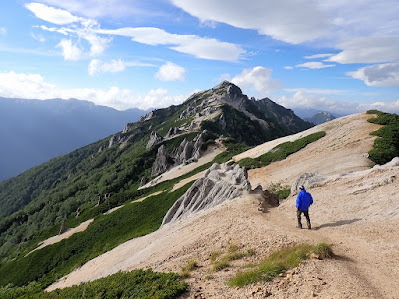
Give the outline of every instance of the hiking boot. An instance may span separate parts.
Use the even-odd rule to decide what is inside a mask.
[[[309,224],[308,229],[309,230],[311,230],[311,226]]]
[[[302,229],[302,226],[297,225],[296,228]]]

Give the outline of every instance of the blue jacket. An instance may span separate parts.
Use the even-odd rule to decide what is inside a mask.
[[[299,194],[297,195],[296,204],[296,208],[301,211],[308,211],[309,207],[309,206],[313,204],[313,199],[310,193],[306,192],[305,190],[301,190]]]

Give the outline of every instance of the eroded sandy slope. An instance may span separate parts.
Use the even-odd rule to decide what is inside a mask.
[[[358,114],[331,122],[323,125],[327,136],[281,161],[260,169],[250,171],[250,179],[253,186],[260,184],[267,186],[271,183],[291,184],[302,172],[320,172],[330,177],[324,185],[310,190],[315,200],[310,212],[314,230],[296,230],[295,196],[291,196],[278,207],[261,214],[257,209],[257,199],[252,195],[246,195],[173,224],[167,225],[152,234],[126,242],[113,250],[89,262],[49,288],[63,287],[108,275],[117,271],[151,267],[159,271],[178,271],[191,259],[197,260],[200,267],[192,272],[187,281],[190,287],[185,297],[208,298],[263,298],[267,295],[271,298],[307,298],[315,296],[322,298],[399,298],[399,242],[397,236],[399,232],[399,172],[398,167],[369,169],[370,162],[364,157],[374,141],[368,134],[378,127],[365,121],[370,115]],[[228,287],[225,282],[246,264],[261,259],[273,250],[300,242],[317,243],[321,241],[332,244],[336,257],[330,260],[309,260],[293,271],[271,282],[258,284],[238,289]],[[235,262],[223,271],[213,272],[209,254],[216,251],[224,251],[231,243],[240,246],[242,250],[253,249],[256,255]]]

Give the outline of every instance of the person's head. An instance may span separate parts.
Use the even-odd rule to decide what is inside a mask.
[[[302,185],[300,185],[299,188],[301,190],[305,190],[305,187]]]

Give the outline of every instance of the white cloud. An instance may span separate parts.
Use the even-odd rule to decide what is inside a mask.
[[[90,51],[89,55],[92,57],[98,56],[102,54],[108,47],[112,39],[110,38],[103,38],[96,35],[90,32],[88,32],[90,33],[77,31],[78,35],[86,40],[90,43]]]
[[[351,91],[349,90],[328,89],[318,89],[300,88],[286,88],[285,91],[292,92],[299,92],[307,94],[329,95],[342,95],[351,93]]]
[[[366,85],[371,86],[390,87],[395,86],[399,86],[399,63],[388,63],[386,64],[381,64],[363,67],[353,72],[348,72],[347,75],[349,75],[356,79],[364,81]]]
[[[69,1],[61,0],[36,0],[39,2],[46,3],[50,5],[62,8],[68,11],[82,15],[91,18],[97,18],[101,17],[110,16],[114,18],[130,16],[131,15],[137,16],[138,15],[143,15],[156,16],[160,14],[154,5],[151,6],[151,9],[145,7],[145,1],[133,0],[125,1],[127,0],[108,0],[104,1],[92,0],[67,0]]]
[[[329,53],[325,53],[323,54],[317,54],[308,56],[304,56],[305,59],[314,59],[323,58],[327,58],[334,55],[334,54]]]
[[[386,101],[387,102],[362,103],[354,101],[340,100],[332,99],[317,93],[309,93],[304,90],[298,90],[291,96],[282,96],[276,99],[275,101],[284,107],[293,109],[296,108],[311,108],[319,110],[327,111],[338,114],[346,115],[354,113],[364,112],[371,109],[377,109],[386,112],[395,113],[399,113],[399,100],[390,102]]]
[[[171,62],[167,62],[167,63],[161,66],[156,74],[155,73],[155,78],[156,78],[162,81],[184,81],[186,72],[185,68]]]
[[[169,33],[162,29],[151,27],[127,27],[112,30],[100,29],[96,30],[97,33],[130,37],[137,42],[150,45],[170,45],[170,48],[176,51],[192,55],[199,58],[217,60],[235,61],[239,59],[245,52],[242,48],[235,44],[224,42],[211,38],[205,38],[194,35],[182,35]]]
[[[3,36],[7,34],[7,29],[4,27],[0,27],[0,36]]]
[[[310,108],[324,111],[328,111],[332,113],[340,114],[344,115],[361,112],[368,110],[365,106],[363,107],[359,104],[354,102],[346,101],[340,101],[334,100],[322,95],[315,93],[309,93],[302,91],[298,91],[291,96],[282,96],[276,99],[275,101],[284,107],[292,109],[297,108]]]
[[[72,14],[67,11],[61,9],[53,8],[55,7],[50,7],[40,3],[29,3],[24,6],[36,15],[35,16],[45,21],[55,24],[60,25],[64,25],[73,23],[81,21],[83,19],[72,15]]]
[[[10,72],[8,73],[0,73],[0,96],[14,98],[12,97],[21,98],[36,98],[40,99],[42,94],[46,94],[52,96],[52,91],[55,87],[54,85],[49,83],[45,82],[42,76],[38,74],[27,74]]]
[[[326,34],[327,24],[327,17],[318,7],[317,2],[312,0],[306,1],[281,0],[279,1],[247,0],[244,5],[241,0],[205,0],[201,1],[193,0],[172,0],[172,3],[194,16],[199,18],[202,22],[207,21],[215,21],[228,24],[235,27],[246,29],[252,29],[257,30],[259,34],[271,36],[272,38],[295,44],[313,40]]]
[[[75,16],[69,13],[68,11],[51,7],[38,3],[30,3],[25,6],[36,14],[35,15],[39,18],[58,25],[70,25],[69,27],[51,28],[43,25],[39,26],[34,26],[50,32],[55,32],[72,37],[74,36],[87,41],[90,46],[88,53],[83,54],[85,51],[76,45],[72,45],[72,41],[68,42],[62,41],[57,45],[63,49],[63,55],[66,60],[77,60],[86,57],[93,57],[101,55],[108,47],[113,38],[105,37],[100,37],[94,31],[100,27],[98,21]]]
[[[354,0],[350,1],[340,0],[334,1],[319,1],[318,4],[321,10],[328,14],[331,27],[329,34],[337,40],[351,40],[360,36],[364,37],[381,36],[398,36],[399,32],[399,20],[397,17],[399,13],[399,5],[397,0],[382,0],[378,1],[368,0]]]
[[[84,56],[84,55],[80,49],[75,45],[73,44],[71,40],[68,40],[64,39],[56,46],[61,48],[63,53],[63,56],[65,60],[73,60],[73,61],[82,59]]]
[[[289,0],[274,1],[256,0],[245,1],[245,6],[240,0],[205,0],[201,1],[193,0],[169,0],[174,4],[201,21],[214,21],[228,24],[239,28],[257,30],[259,34],[266,35],[274,39],[294,44],[317,41],[317,46],[340,49],[341,53],[335,54],[325,53],[307,56],[306,59],[329,58],[328,60],[340,63],[375,63],[394,62],[399,61],[399,2],[395,0],[357,0],[347,1],[343,0],[329,1],[323,1],[309,0],[305,1]]]
[[[146,109],[154,107],[166,107],[172,105],[177,105],[182,103],[189,95],[183,95],[173,96],[169,95],[168,91],[164,89],[158,88],[159,89],[154,89],[149,91],[145,96],[141,96],[136,100],[140,102],[141,102],[142,108],[142,109]]]
[[[92,76],[108,72],[120,72],[124,71],[127,67],[157,67],[156,65],[149,63],[145,63],[137,61],[131,61],[127,62],[120,60],[122,59],[115,60],[117,59],[110,60],[112,61],[108,63],[98,59],[92,59],[88,67],[88,73]]]
[[[325,64],[321,62],[307,62],[305,63],[296,65],[296,67],[299,67],[311,69],[319,69],[333,67],[336,65],[326,64]]]
[[[33,27],[39,28],[45,31],[54,32],[56,32],[62,34],[66,36],[68,36],[76,31],[64,27],[60,28],[49,27],[42,25],[40,26],[33,26]]]
[[[40,28],[47,31],[56,32],[70,36],[76,35],[80,39],[86,40],[90,45],[90,52],[85,56],[92,57],[101,55],[108,47],[112,39],[109,37],[100,37],[99,34],[106,35],[115,35],[129,37],[134,41],[141,43],[155,46],[158,45],[167,45],[172,49],[179,52],[189,54],[199,58],[215,60],[236,61],[246,52],[240,46],[212,38],[206,38],[195,35],[186,35],[172,34],[158,28],[150,27],[139,27],[135,28],[129,27],[108,30],[100,28],[100,24],[94,20],[76,17],[70,14],[69,12],[39,4],[41,8],[46,11],[50,9],[54,10],[60,15],[69,15],[71,20],[78,20],[80,25],[74,24],[68,27],[54,28],[49,28],[42,25]],[[53,23],[58,24],[63,23],[57,19],[61,17],[54,17]],[[63,24],[68,24],[66,20]],[[81,53],[85,51],[80,49]]]
[[[32,31],[31,36],[33,39],[42,43],[44,43],[46,40],[44,36],[39,34],[34,34]]]
[[[291,66],[284,66],[284,69],[289,70],[291,70],[295,67]]]
[[[399,100],[391,102],[377,102],[369,104],[363,104],[359,106],[363,108],[362,111],[368,111],[366,110],[376,109],[381,111],[390,113],[394,113],[398,114],[399,112]]]
[[[88,73],[92,76],[102,73],[111,72],[120,72],[124,71],[126,67],[125,63],[121,60],[120,59],[116,60],[113,59],[110,63],[107,63],[102,61],[98,59],[92,59],[88,67]]]
[[[67,99],[74,98],[93,102],[98,105],[102,105],[111,107],[121,110],[136,107],[142,109],[156,108],[165,107],[182,103],[189,95],[170,95],[168,91],[164,89],[154,89],[149,91],[143,95],[134,95],[132,91],[128,89],[122,89],[114,86],[107,89],[84,88],[80,89],[62,89],[53,84],[46,82],[44,78],[38,74],[27,74],[10,72],[8,73],[0,73],[0,96],[10,98],[36,99],[43,100],[54,98],[60,98]]]
[[[279,81],[275,80],[271,80],[271,76],[272,70],[261,66],[258,66],[251,69],[250,68],[242,70],[242,73],[234,77],[231,82],[237,85],[243,89],[250,91],[254,89],[262,96],[265,96],[272,92],[281,88],[283,84]]]
[[[363,37],[339,44],[338,47],[343,50],[341,52],[327,59],[327,61],[332,61],[345,64],[350,63],[371,63],[392,62],[399,61],[399,36],[397,37]]]

